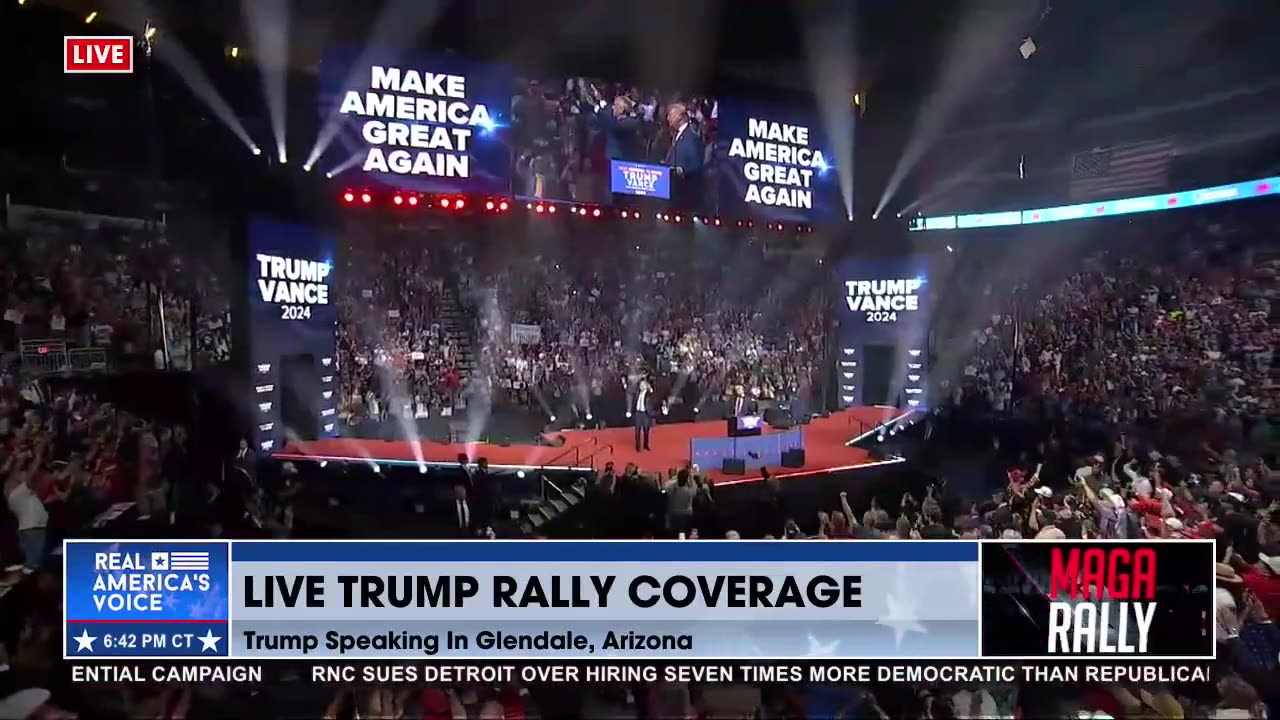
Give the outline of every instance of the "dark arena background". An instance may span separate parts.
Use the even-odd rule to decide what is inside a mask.
[[[435,717],[682,717],[1253,717],[1280,712],[1280,531],[1277,520],[1275,314],[1280,178],[1280,53],[1272,36],[1280,9],[1264,0],[1186,7],[1176,3],[1025,0],[854,2],[331,0],[0,0],[6,91],[0,146],[0,472],[6,494],[0,536],[0,717]],[[1215,540],[1167,547],[1161,576],[1154,657],[1215,655],[1211,682],[1089,683],[811,682],[429,683],[395,699],[386,687],[72,683],[62,635],[62,540],[732,540],[1039,541],[1023,545],[982,544],[980,609],[986,655],[1019,661],[1043,654],[1045,552],[1065,541]],[[877,629],[924,642],[914,609],[949,596],[896,589]],[[810,661],[836,642],[809,634]]]

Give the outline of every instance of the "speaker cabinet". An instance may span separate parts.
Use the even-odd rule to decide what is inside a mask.
[[[746,469],[745,460],[738,458],[725,458],[722,462],[722,472],[727,475],[745,475]]]
[[[783,452],[781,458],[781,463],[784,468],[802,468],[805,464],[805,454],[803,449],[799,448],[793,448]]]
[[[794,424],[789,411],[779,408],[772,408],[763,413],[766,423],[775,429],[783,430],[788,429]]]

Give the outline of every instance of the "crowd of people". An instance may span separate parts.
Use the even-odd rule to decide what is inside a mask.
[[[1279,710],[1280,531],[1275,463],[1274,302],[1280,259],[1260,238],[1273,229],[1264,222],[1209,222],[1189,214],[1182,229],[1189,245],[1145,244],[1058,264],[1072,270],[1028,289],[1016,284],[992,293],[971,351],[952,359],[949,398],[922,425],[983,430],[979,447],[994,458],[1000,477],[985,496],[961,490],[942,466],[923,492],[819,498],[816,513],[772,477],[749,508],[724,506],[712,480],[693,467],[673,468],[662,479],[608,465],[592,481],[587,506],[592,536],[839,540],[985,538],[1212,538],[1218,553],[1215,627],[1220,647],[1216,687],[1049,688],[930,688],[928,693],[792,687],[740,688],[689,685],[430,689],[423,692],[309,692],[287,710],[322,717],[471,717],[572,716],[710,717],[731,708],[763,718],[846,716],[997,717],[1073,714],[1252,717]],[[609,246],[535,243],[514,250],[477,245],[351,242],[344,250],[338,341],[345,410],[353,418],[385,417],[405,408],[422,417],[460,406],[478,383],[498,401],[526,404],[583,396],[586,407],[640,375],[695,389],[694,401],[740,392],[783,397],[802,392],[823,366],[823,269],[812,257],[766,258],[756,246],[711,250],[647,238]],[[191,483],[187,433],[182,427],[141,417],[87,393],[36,382],[18,369],[7,372],[0,393],[0,469],[8,509],[0,536],[1,696],[15,717],[176,715],[203,703],[248,708],[235,690],[162,687],[70,688],[60,662],[58,540],[112,522],[152,523],[157,533],[289,535],[289,488],[259,489],[252,452],[229,463],[231,481]],[[5,249],[14,261],[1,267],[10,341],[60,327],[76,342],[142,342],[135,320],[147,317],[145,278],[175,288],[189,261],[179,253],[136,244],[127,233],[101,233],[56,253],[47,234],[25,227]],[[474,486],[456,497],[480,504],[485,495]],[[216,322],[229,338],[231,316],[224,310]],[[445,307],[453,307],[458,324],[444,323]],[[134,266],[144,256],[163,266]]]
[[[788,401],[810,393],[819,379],[824,343],[823,330],[824,284],[805,282],[821,269],[813,258],[771,258],[767,269],[754,261],[765,258],[757,243],[700,255],[691,251],[683,237],[657,239],[651,246],[536,248],[522,254],[470,259],[458,270],[463,296],[477,309],[480,364],[495,387],[518,403],[554,407],[568,400],[582,418],[604,399],[617,400],[633,391],[638,377],[648,377],[669,404],[700,404],[740,393],[754,399]]]
[[[439,251],[432,252],[411,241],[388,246],[354,240],[344,247],[337,334],[343,415],[350,425],[367,420],[384,421],[392,417],[427,418],[451,413],[459,401],[466,370],[462,365],[461,337],[448,331],[441,317],[446,275]]]
[[[0,471],[7,509],[0,530],[0,697],[0,717],[72,717],[50,697],[50,688],[66,690],[57,668],[62,652],[61,574],[60,570],[61,540],[124,522],[169,529],[178,511],[201,516],[210,498],[202,486],[193,487],[188,433],[185,427],[152,421],[74,389],[53,390],[41,383],[29,383],[20,389],[0,387]],[[12,694],[33,679],[42,689]],[[93,692],[94,699],[110,697],[111,691]]]
[[[105,219],[55,208],[13,211],[0,248],[0,301],[5,305],[0,327],[0,353],[15,353],[26,344],[64,343],[69,348],[98,348],[116,366],[152,365],[181,371],[225,363],[231,360],[230,300],[225,283],[232,276],[226,266],[177,240],[171,241],[162,226],[149,227],[138,221]]]

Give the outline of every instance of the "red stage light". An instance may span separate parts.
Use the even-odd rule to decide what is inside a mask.
[[[714,219],[714,225],[716,226],[720,226],[721,224],[721,219],[717,217],[717,218]]]
[[[450,198],[441,198],[440,203],[441,208],[449,208],[451,204]]]
[[[592,213],[594,217],[601,217],[602,212],[599,208],[595,208]]]
[[[545,206],[541,204],[537,204],[535,207],[535,212],[540,214],[545,212]]]
[[[679,223],[680,223],[682,219],[680,215],[679,216],[678,214],[674,216],[674,222]]]
[[[351,203],[355,201],[355,194],[350,191],[346,191],[343,195],[343,200],[348,203]]]
[[[394,204],[398,206],[402,205],[404,201],[403,197],[399,195],[394,195],[393,200]]]
[[[548,212],[554,214],[556,211],[556,206],[554,204],[546,206],[548,207]]]
[[[370,204],[372,201],[372,196],[368,193],[363,193],[361,196],[361,202],[365,204]]]
[[[465,200],[462,198],[456,198],[455,201],[455,209],[460,210],[464,208],[465,204]]]
[[[408,204],[411,206],[416,206],[419,201],[417,196],[410,196],[408,199]]]
[[[495,206],[494,201],[490,200],[486,202],[485,207],[486,210],[490,211],[494,210]]]
[[[508,202],[504,200],[499,203],[499,211],[504,212],[508,210],[509,206]]]
[[[628,218],[628,213],[626,210],[622,210],[621,212],[620,210],[620,216],[623,220]]]

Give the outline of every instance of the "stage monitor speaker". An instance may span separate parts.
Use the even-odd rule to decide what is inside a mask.
[[[722,462],[722,472],[727,475],[745,475],[746,471],[745,462],[742,458],[725,458]]]
[[[783,451],[781,458],[781,465],[786,468],[802,468],[805,464],[805,451],[801,448],[794,448]]]
[[[789,429],[793,424],[792,419],[788,411],[778,408],[772,408],[765,412],[764,417],[767,424],[776,429],[782,430]]]

